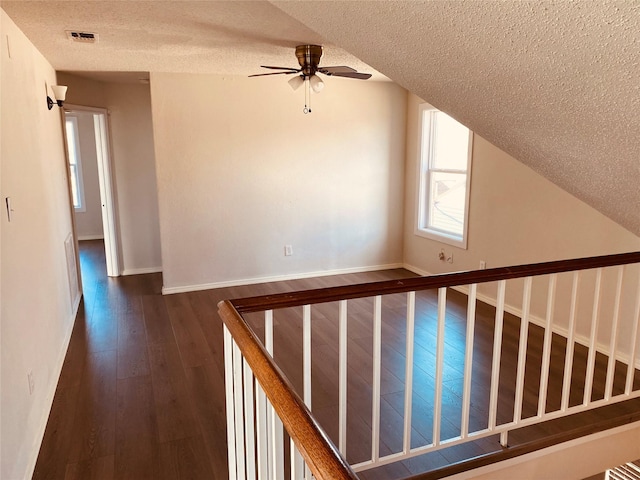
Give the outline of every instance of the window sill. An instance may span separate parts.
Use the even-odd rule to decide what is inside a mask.
[[[457,236],[443,232],[429,229],[421,229],[419,228],[414,231],[415,235],[425,238],[443,243],[466,250],[467,248],[467,241],[466,237]]]

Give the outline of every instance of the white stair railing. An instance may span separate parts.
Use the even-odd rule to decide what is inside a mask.
[[[349,304],[363,298],[373,298],[371,374],[370,458],[352,465],[355,473],[492,435],[499,435],[501,443],[506,447],[510,431],[640,396],[639,384],[634,387],[640,340],[640,253],[586,259],[403,280],[229,301],[229,306],[242,313],[265,310],[265,352],[273,356],[273,323],[280,307],[302,307],[302,362],[303,378],[301,395],[307,408],[312,410],[312,308],[315,303],[337,302],[335,323],[338,331],[338,376],[335,380],[338,400],[338,427],[336,440],[343,458],[349,457],[348,404],[348,344]],[[286,461],[282,426],[278,417],[226,329],[225,352],[229,441],[230,478],[285,478],[285,472],[296,480],[313,478],[292,441]],[[386,368],[383,353],[384,297],[406,292],[406,326],[405,365],[396,376],[404,378],[402,422],[396,426],[402,429],[402,446],[396,451],[381,456],[381,443],[390,444],[381,432],[381,371]],[[434,371],[428,372],[434,380],[433,393],[432,432],[419,432],[431,441],[412,447],[412,432],[415,428],[414,396],[421,386],[415,384],[415,368],[424,368],[415,359],[415,331],[431,319],[417,315],[416,296],[437,288],[437,310]],[[447,307],[448,287],[467,293],[459,435],[443,435],[443,401],[447,346],[446,335],[450,317]],[[477,310],[480,301],[493,305],[495,310],[488,381],[488,407],[482,420],[473,406],[472,380],[476,355],[474,340],[478,331]],[[524,417],[529,333],[533,326],[544,329],[541,353],[536,414]],[[502,394],[501,373],[507,360],[514,363],[513,414],[506,420],[498,415],[498,405]],[[515,359],[503,359],[505,312],[516,313],[520,323]],[[551,368],[562,371],[559,407],[549,408]],[[594,375],[597,369],[597,357],[607,356],[604,386],[601,398],[594,395]],[[577,346],[586,350],[584,384],[577,385],[573,373]],[[565,348],[561,366],[552,362],[553,341],[562,335]],[[615,380],[616,364],[627,365],[622,389]],[[566,296],[558,297],[559,284],[570,283]],[[585,390],[578,402],[570,394],[576,388]],[[489,294],[489,281],[497,285],[495,294]],[[268,471],[268,476],[253,476],[254,472]],[[522,299],[518,306],[512,304],[517,295]],[[546,286],[539,286],[546,277]],[[563,307],[567,313],[559,315]]]
[[[229,302],[220,302],[219,310],[224,322],[225,394],[226,398],[228,463],[230,480],[284,480],[288,474],[291,479],[352,480],[358,478],[339,454],[336,448],[313,419],[302,401],[272,360],[273,348],[273,316],[271,311],[265,312],[265,345],[261,344]],[[306,320],[308,341],[306,345],[310,347],[310,324]],[[305,370],[310,379],[310,362]]]

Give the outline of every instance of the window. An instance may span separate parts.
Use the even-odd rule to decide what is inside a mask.
[[[420,132],[421,138],[420,159],[418,213],[416,234],[466,249],[472,141],[473,135],[470,130],[446,114],[423,103],[420,108]]]
[[[84,193],[83,184],[81,162],[77,118],[72,116],[67,116],[65,121],[68,155],[70,171],[70,177],[73,205],[75,210],[83,212],[85,211]]]

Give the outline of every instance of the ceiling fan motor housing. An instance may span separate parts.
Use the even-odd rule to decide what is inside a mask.
[[[323,49],[322,46],[316,45],[298,45],[296,49],[295,53],[303,73],[305,76],[309,77],[315,74],[323,53]]]

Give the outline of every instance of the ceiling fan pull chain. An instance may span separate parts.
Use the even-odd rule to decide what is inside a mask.
[[[311,113],[310,96],[309,86],[309,81],[308,77],[305,77],[305,106],[303,109],[303,113],[306,114]]]

